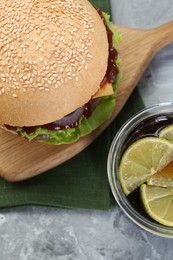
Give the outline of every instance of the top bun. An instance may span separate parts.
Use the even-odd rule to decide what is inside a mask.
[[[0,35],[0,124],[7,124],[13,126],[33,126],[46,124],[61,118],[88,102],[91,98],[98,90],[107,68],[108,56],[108,44],[106,30],[102,20],[93,6],[86,0],[0,0]]]

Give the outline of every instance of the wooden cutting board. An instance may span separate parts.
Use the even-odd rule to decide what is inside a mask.
[[[147,66],[155,54],[161,48],[165,45],[173,41],[173,21],[156,28],[148,30],[144,30],[132,29],[119,26],[114,26],[122,33],[123,41],[117,47],[120,53],[120,57],[122,58],[122,63],[123,77],[117,93],[117,105],[110,120],[105,123],[95,131],[89,135],[70,145],[64,145],[56,146],[43,144],[35,141],[29,142],[22,138],[2,130],[0,130],[0,175],[10,181],[20,181],[39,174],[64,162],[80,152],[90,144],[97,136],[101,134],[106,127],[110,124],[120,111],[128,99]]]

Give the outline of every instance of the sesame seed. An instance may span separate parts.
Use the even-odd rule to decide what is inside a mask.
[[[39,87],[39,90],[44,90],[46,88],[43,87]]]
[[[52,80],[48,80],[48,84],[51,85],[52,84]]]

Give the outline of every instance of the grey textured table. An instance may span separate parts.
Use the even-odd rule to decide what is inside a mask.
[[[172,246],[173,240],[159,237],[146,232],[134,224],[124,214],[119,208],[106,212],[56,209],[40,207],[28,207],[5,210],[0,212],[0,260],[85,260],[154,260],[158,259],[165,260],[172,260]],[[112,10],[115,23],[131,27],[144,28],[151,28],[169,20],[173,19],[173,2],[170,0],[160,0],[156,1],[152,0],[112,0]],[[159,52],[153,60],[139,83],[139,89],[146,106],[160,102],[173,101],[173,88],[172,84],[173,76],[173,43]]]

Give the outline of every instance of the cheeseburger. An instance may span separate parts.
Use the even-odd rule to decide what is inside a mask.
[[[87,0],[0,0],[0,126],[4,129],[12,132],[31,140],[36,140],[51,144],[71,143],[77,140],[82,136],[86,135],[98,127],[110,117],[115,106],[115,92],[117,83],[119,80],[119,70],[117,53],[115,46],[120,37],[113,27],[108,15],[103,12],[99,9],[94,8]]]

